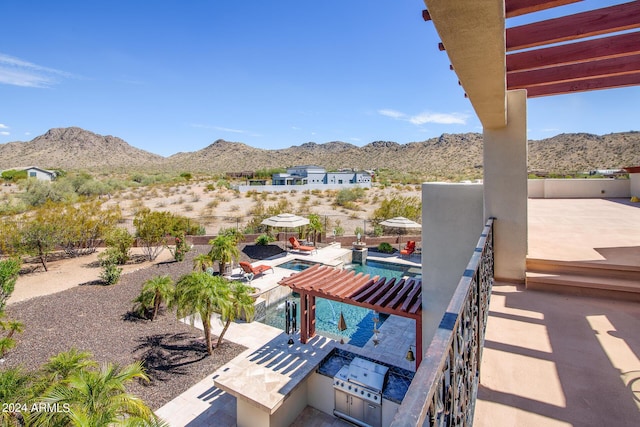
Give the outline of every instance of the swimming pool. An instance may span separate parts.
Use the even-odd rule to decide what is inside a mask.
[[[319,335],[338,340],[342,339],[346,342],[362,348],[373,335],[374,323],[374,318],[378,318],[377,327],[379,328],[389,315],[382,313],[378,314],[371,310],[321,298],[316,298],[316,331]],[[267,308],[265,318],[257,321],[284,330],[285,325],[285,299]],[[343,332],[338,329],[339,314],[342,313],[347,327]],[[298,302],[298,327],[300,324],[300,311],[299,296],[296,292],[288,299]]]
[[[343,339],[353,345],[363,347],[373,335],[374,325],[374,318],[378,319],[378,329],[389,316],[385,314],[378,314],[371,310],[322,298],[316,298],[316,333],[337,340]],[[367,260],[366,265],[353,264],[347,265],[345,269],[351,269],[358,273],[368,274],[387,278],[416,277],[421,275],[421,267],[417,266],[396,264],[379,261]],[[266,308],[266,317],[258,321],[284,330],[285,324],[285,301],[283,300]],[[309,260],[293,259],[277,266],[282,268],[286,268],[297,271],[302,271],[318,263]],[[343,331],[338,330],[338,321],[341,312],[347,325],[347,329]],[[295,292],[289,299],[299,303],[299,296]],[[298,311],[298,325],[300,325],[299,310]]]
[[[346,268],[352,269],[358,273],[362,272],[369,275],[390,278],[394,277],[399,278],[407,276],[410,277],[419,277],[422,273],[421,267],[417,266],[401,264],[395,264],[381,261],[367,260],[365,265],[355,264],[351,264],[345,267]]]
[[[313,265],[322,264],[322,263],[307,260],[297,259],[293,259],[275,266],[278,267],[298,271],[302,271],[313,266]]]

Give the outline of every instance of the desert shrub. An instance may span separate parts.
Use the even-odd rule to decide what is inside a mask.
[[[190,181],[192,178],[193,177],[191,173],[189,172],[182,172],[181,174],[180,172],[180,177],[184,179],[186,181]]]
[[[356,235],[356,237],[359,233],[361,237],[364,237],[365,235],[364,231],[362,227],[358,226],[359,227],[356,227],[354,231],[354,235]]]
[[[0,260],[0,313],[3,312],[7,300],[12,293],[14,289],[18,276],[21,264],[20,260],[16,258],[11,259]]]
[[[378,223],[386,219],[401,216],[414,221],[420,221],[421,217],[421,199],[417,197],[406,197],[395,195],[389,199],[385,198],[381,203],[380,207],[374,211],[371,218],[373,222]]]
[[[390,243],[386,242],[383,242],[379,244],[377,248],[378,251],[384,253],[393,253],[394,251],[394,249]]]
[[[365,189],[358,187],[354,188],[341,189],[337,192],[335,200],[335,204],[349,209],[353,209],[357,206],[355,203],[362,200],[365,196]]]
[[[122,268],[118,267],[116,260],[114,257],[114,253],[110,251],[104,251],[99,257],[102,270],[100,274],[100,277],[106,285],[112,285],[116,284],[119,280],[122,272]]]
[[[263,234],[259,236],[258,236],[255,241],[257,245],[267,245],[272,242],[276,240],[275,239],[273,236],[269,236],[268,234]]]
[[[126,264],[130,256],[130,250],[134,242],[134,237],[124,228],[117,227],[112,229],[105,237],[105,243],[108,247],[107,251],[112,251],[110,255],[118,265]]]

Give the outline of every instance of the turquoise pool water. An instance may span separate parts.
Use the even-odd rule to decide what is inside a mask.
[[[373,311],[360,307],[320,298],[316,298],[316,332],[320,335],[338,340],[343,339],[353,345],[363,347],[373,335],[373,320],[376,315]],[[285,324],[285,299],[267,308],[266,317],[259,322],[284,330]],[[340,313],[342,313],[348,329],[341,331],[337,328]],[[295,293],[288,299],[298,302],[298,328],[300,325],[300,312],[299,295]],[[389,317],[385,314],[378,314],[378,328]]]
[[[373,335],[374,323],[374,317],[378,318],[378,328],[389,316],[385,314],[376,314],[371,310],[321,298],[316,298],[316,332],[321,335],[338,340],[343,339],[353,345],[363,347]],[[395,264],[384,262],[368,260],[366,265],[352,264],[345,267],[345,268],[371,275],[389,278],[394,277],[398,278],[406,276],[416,277],[421,275],[421,267]],[[285,301],[281,301],[267,308],[266,317],[258,321],[284,330],[285,325],[284,314],[284,307]],[[312,261],[295,259],[277,266],[297,271],[301,271],[318,263]],[[337,326],[341,312],[347,325],[347,330],[339,331]],[[299,296],[294,293],[290,299],[294,300],[299,303]],[[298,311],[298,325],[300,325],[299,310]]]

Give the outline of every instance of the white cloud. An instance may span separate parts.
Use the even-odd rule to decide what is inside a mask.
[[[402,112],[390,109],[382,109],[377,112],[384,116],[399,120],[407,121],[415,125],[422,125],[427,123],[444,124],[465,124],[469,116],[468,114],[458,113],[443,113],[423,112],[416,115],[410,116]]]
[[[378,113],[384,116],[397,119],[401,119],[407,116],[404,113],[389,109],[380,109],[382,110],[378,110]]]
[[[0,129],[8,129],[9,127],[7,125],[0,123]]]
[[[10,134],[10,132],[6,131],[0,131],[0,135],[5,136],[11,135]]]
[[[426,112],[413,116],[409,120],[410,122],[417,125],[421,125],[426,123],[447,124],[466,124],[467,117],[469,116],[464,114],[458,113],[433,113]]]
[[[58,82],[58,78],[63,77],[71,77],[70,73],[42,66],[0,53],[0,84],[7,84],[17,86],[43,88],[49,87]]]

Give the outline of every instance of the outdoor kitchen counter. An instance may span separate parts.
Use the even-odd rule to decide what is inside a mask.
[[[290,412],[301,405],[306,406],[306,392],[294,393],[297,387],[302,384],[306,385],[305,381],[335,347],[335,342],[322,336],[316,336],[306,344],[300,344],[298,335],[294,337],[294,345],[287,345],[288,337],[284,332],[257,349],[243,353],[222,367],[218,376],[214,378],[215,386],[237,398],[238,426],[246,425],[259,426],[289,425],[282,419],[284,412]],[[280,408],[284,409],[288,405],[295,406],[275,414]]]

